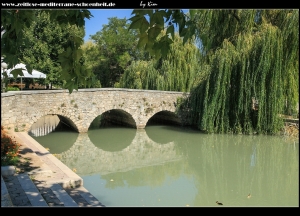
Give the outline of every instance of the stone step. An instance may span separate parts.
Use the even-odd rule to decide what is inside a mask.
[[[82,186],[75,188],[72,189],[68,188],[65,189],[70,196],[75,200],[79,206],[96,207],[106,207],[101,202],[90,193],[87,189]]]
[[[12,207],[13,205],[9,194],[5,183],[1,174],[1,207]]]
[[[27,196],[32,206],[41,207],[48,207],[48,205],[47,203],[42,196],[37,188],[28,175],[29,174],[23,173],[25,174],[21,174],[17,175],[17,178],[20,183],[22,188]]]
[[[53,184],[55,185],[50,185],[50,188],[56,196],[63,204],[64,206],[73,207],[78,207],[78,205],[69,195],[59,184]]]
[[[61,184],[56,183],[52,184],[44,183],[37,185],[32,181],[27,173],[17,174],[1,177],[1,206],[24,206],[47,207],[51,206],[74,207],[92,206],[105,207],[100,202],[83,187],[64,189]]]
[[[5,188],[5,193],[6,191],[5,199],[9,202],[3,203],[5,202],[1,200],[1,206],[31,206],[44,207],[48,207],[47,203],[41,195],[39,191],[28,175],[26,173],[22,174],[5,175],[4,176],[2,172],[1,177],[3,181],[3,183],[1,180],[1,188]]]

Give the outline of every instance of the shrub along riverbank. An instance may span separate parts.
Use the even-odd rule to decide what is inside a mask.
[[[7,132],[3,129],[3,126],[1,126],[1,166],[14,165],[16,165],[19,161],[19,152],[20,144],[16,142],[13,138],[9,136]]]

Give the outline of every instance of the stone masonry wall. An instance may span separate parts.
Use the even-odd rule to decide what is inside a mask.
[[[124,111],[131,115],[136,124],[136,128],[144,128],[150,118],[157,113],[161,111],[166,111],[175,112],[175,108],[178,97],[182,97],[184,93],[180,92],[145,90],[111,88],[100,88],[96,89],[80,89],[69,94],[68,90],[55,90],[25,91],[1,93],[1,125],[8,129],[13,129],[17,131],[29,131],[32,124],[42,117],[50,114],[61,115],[70,121],[78,132],[87,132],[92,121],[98,116],[107,111],[115,109]]]

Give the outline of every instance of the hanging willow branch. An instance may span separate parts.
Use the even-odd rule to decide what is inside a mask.
[[[241,18],[241,23],[231,20],[229,11],[208,11],[202,11],[200,17],[210,18],[202,25],[205,31],[198,37],[203,38],[203,46],[207,46],[215,51],[209,53],[206,48],[207,58],[203,64],[209,64],[209,77],[193,89],[188,104],[190,108],[189,119],[201,130],[211,133],[262,133],[275,134],[279,132],[283,126],[283,122],[279,115],[283,113],[286,100],[295,111],[295,98],[299,96],[299,73],[298,69],[299,55],[298,36],[299,14],[298,10],[290,11],[281,10],[263,11],[237,11]],[[254,106],[253,101],[258,102]],[[210,38],[206,35],[215,36]],[[276,16],[276,20],[271,19]]]
[[[121,78],[119,83],[114,86],[117,87],[128,88],[147,89],[155,90],[176,91],[189,92],[195,81],[199,71],[199,55],[198,49],[192,41],[188,41],[184,46],[182,40],[178,35],[175,35],[175,39],[168,54],[165,59],[146,61],[136,61],[131,64],[125,71]]]

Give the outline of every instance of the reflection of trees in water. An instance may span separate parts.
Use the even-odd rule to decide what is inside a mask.
[[[107,181],[106,187],[112,189],[118,187],[122,187],[126,185],[129,187],[146,186],[156,187],[164,184],[167,179],[171,181],[179,178],[182,174],[182,173],[186,172],[187,160],[181,160],[179,161],[173,161],[158,165],[154,166],[143,167],[125,172],[111,173],[106,175],[102,175],[101,178]],[[113,179],[113,181],[109,180]]]
[[[297,192],[299,188],[298,183],[299,176],[298,165],[298,144],[285,143],[280,137],[272,136],[249,136],[227,135],[211,135],[204,136],[199,143],[192,142],[187,145],[189,165],[193,171],[198,192],[194,205],[197,206],[211,206],[217,200],[224,202],[228,206],[244,205],[263,206],[279,206],[298,205],[299,196]],[[251,199],[247,199],[248,192],[252,194]],[[198,145],[198,151],[195,151],[194,145]]]
[[[193,129],[185,127],[178,126],[172,125],[159,125],[151,126],[153,125],[147,126],[145,129],[146,132],[148,137],[155,142],[160,144],[164,144],[170,142],[185,142],[187,137],[188,137],[187,134],[193,134],[197,136],[199,135],[200,131],[198,130]]]

